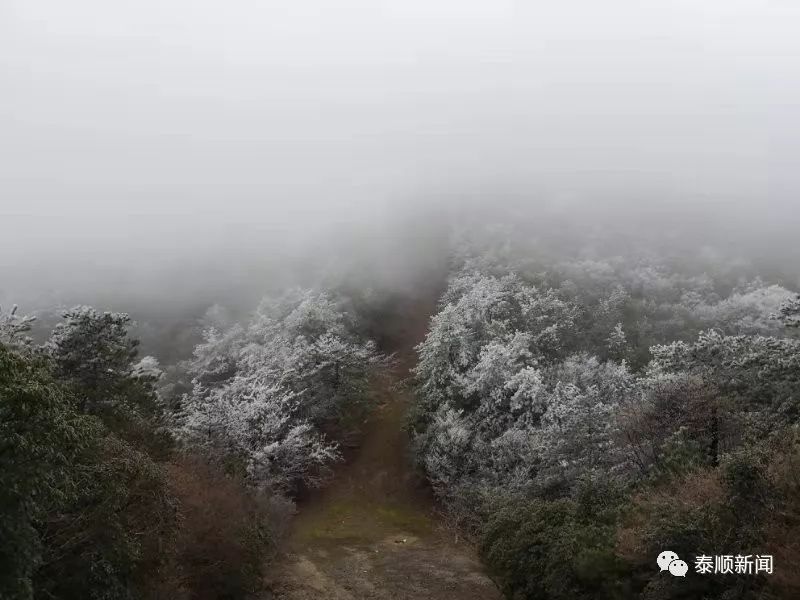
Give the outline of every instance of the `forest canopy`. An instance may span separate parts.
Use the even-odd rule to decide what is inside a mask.
[[[250,311],[217,304],[171,325],[161,337],[151,322],[135,323],[131,315],[81,305],[33,318],[14,307],[0,312],[2,481],[3,585],[13,598],[246,598],[264,592],[266,573],[279,562],[290,518],[316,490],[329,485],[357,449],[371,417],[387,409],[385,390],[402,364],[411,370],[405,386],[413,395],[405,422],[411,450],[393,459],[414,464],[446,516],[443,524],[474,545],[497,587],[510,599],[625,598],[792,598],[800,583],[788,566],[798,559],[800,435],[800,300],[793,277],[707,246],[669,248],[668,241],[587,228],[579,243],[564,244],[563,229],[521,220],[490,225],[464,220],[416,270],[416,288],[399,289],[378,278],[371,287],[358,263],[330,272],[313,287],[289,286],[265,297]],[[771,555],[777,565],[773,576],[664,578],[652,565],[664,547],[685,557],[726,552]],[[147,346],[168,359],[142,354],[137,332],[155,334]],[[421,340],[412,353],[390,354],[411,339]],[[410,315],[417,319],[427,330],[408,331]],[[385,457],[381,449],[369,465],[378,470]]]
[[[425,339],[417,348],[419,362],[412,375],[417,397],[410,424],[416,458],[456,524],[476,537],[488,566],[509,598],[756,598],[766,594],[789,598],[800,589],[794,576],[717,579],[697,576],[664,580],[652,566],[654,558],[666,547],[682,556],[722,553],[772,554],[789,564],[799,560],[795,541],[800,519],[795,473],[799,457],[800,339],[797,335],[798,293],[780,284],[747,277],[746,269],[681,264],[679,253],[650,256],[603,254],[597,247],[552,258],[529,250],[528,240],[510,227],[490,235],[468,230],[457,239],[448,284]]]
[[[36,344],[28,335],[35,320],[13,309],[0,313],[0,596],[4,598],[245,598],[261,589],[264,568],[270,562],[293,509],[292,499],[305,488],[322,485],[341,456],[336,438],[354,431],[371,407],[369,379],[392,362],[361,334],[346,299],[327,292],[296,290],[263,300],[248,323],[223,325],[220,309],[212,309],[202,322],[202,339],[188,359],[163,369],[153,356],[138,357],[138,341],[130,336],[131,316],[82,306],[66,310],[44,344]]]

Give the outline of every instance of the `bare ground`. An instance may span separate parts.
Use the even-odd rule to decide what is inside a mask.
[[[473,548],[445,529],[437,518],[433,498],[425,484],[410,466],[407,434],[403,429],[409,398],[407,393],[389,382],[376,383],[379,405],[365,426],[365,436],[361,445],[338,471],[331,485],[302,504],[292,526],[284,554],[271,568],[267,583],[273,598],[289,600],[496,600],[502,597],[493,582],[486,576]],[[429,311],[417,308],[404,329],[405,333],[396,345],[404,371],[411,362],[413,345],[424,333]]]

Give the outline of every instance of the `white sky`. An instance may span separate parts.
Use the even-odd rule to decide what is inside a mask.
[[[297,239],[336,223],[371,223],[429,195],[498,187],[586,203],[621,195],[641,202],[710,203],[734,211],[773,212],[779,221],[800,210],[800,141],[800,4],[794,0],[560,0],[556,2],[495,0],[171,0],[0,0],[0,269],[9,270],[26,261],[67,261],[73,254],[120,265],[136,256],[187,257],[223,238],[235,249],[237,239],[280,230]]]

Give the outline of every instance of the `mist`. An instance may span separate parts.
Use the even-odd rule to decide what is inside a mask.
[[[0,599],[229,600],[340,598],[371,600],[800,599],[800,200],[800,3],[795,0],[228,0],[0,0]]]
[[[447,222],[470,211],[497,212],[499,204],[511,204],[534,219],[545,209],[566,219],[661,234],[666,222],[681,235],[721,239],[748,252],[797,261],[798,123],[800,41],[796,34],[800,7],[790,1],[722,0],[659,3],[569,1],[552,4],[481,0],[428,2],[320,1],[214,3],[206,1],[112,3],[5,0],[0,8],[0,298],[39,307],[72,300],[111,304],[206,302],[225,297],[254,297],[271,286],[329,268],[332,261],[371,261],[371,273],[399,279],[435,248]]]

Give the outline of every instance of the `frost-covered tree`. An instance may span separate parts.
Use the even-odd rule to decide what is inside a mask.
[[[540,461],[539,474],[539,486],[555,485],[572,489],[582,478],[607,477],[622,468],[624,460],[616,444],[617,430],[617,412],[630,396],[637,394],[637,382],[624,363],[602,362],[593,356],[580,353],[547,370],[545,377],[548,387],[547,406],[535,430],[536,445]]]
[[[212,453],[241,458],[254,481],[285,490],[301,482],[311,486],[321,482],[327,465],[339,458],[335,444],[329,443],[306,421],[297,417],[301,396],[283,388],[267,371],[255,371],[248,374],[238,374],[224,385],[212,389],[204,396],[200,394],[187,400],[186,408],[185,431],[195,443],[203,446]]]
[[[418,346],[419,362],[414,374],[419,398],[413,421],[415,447],[422,463],[440,494],[447,496],[466,487],[522,492],[555,487],[569,491],[581,476],[613,468],[620,458],[614,450],[614,412],[623,395],[631,393],[635,381],[624,364],[604,363],[589,355],[569,355],[565,352],[575,345],[578,308],[551,290],[542,291],[512,275],[500,277],[469,273],[455,277],[443,298],[443,309],[432,319],[428,337]],[[620,326],[616,331],[625,340]]]
[[[134,377],[156,381],[163,375],[163,371],[158,360],[154,357],[149,355],[142,358],[142,359],[132,366],[131,373]]]
[[[32,340],[27,334],[30,330],[35,319],[35,317],[17,314],[18,307],[15,303],[9,311],[4,311],[0,305],[0,344],[17,347],[28,347],[32,344]]]
[[[666,593],[662,579],[627,578],[625,569],[646,573],[657,542],[689,553],[698,547],[746,546],[772,539],[778,529],[788,531],[779,546],[791,554],[796,531],[797,426],[800,421],[800,345],[792,330],[800,324],[800,297],[782,286],[759,279],[754,271],[741,263],[643,251],[603,255],[604,243],[591,236],[585,248],[566,249],[556,258],[536,239],[512,235],[513,226],[492,242],[484,238],[471,246],[462,238],[455,253],[455,270],[425,339],[417,348],[419,363],[413,374],[417,398],[410,422],[414,453],[438,494],[457,521],[482,537],[488,565],[504,579],[509,597],[572,598]],[[530,572],[544,554],[564,554],[568,569],[546,585],[540,584],[548,569]],[[706,594],[710,598],[732,597],[743,590],[722,587]],[[639,510],[655,498],[659,511]],[[590,555],[577,558],[584,548],[591,548]],[[615,550],[627,544],[627,557]]]
[[[473,384],[482,401],[475,410],[455,409],[447,400],[439,406],[425,427],[417,430],[415,444],[419,457],[438,493],[446,499],[463,493],[465,488],[501,491],[505,493],[570,493],[582,478],[600,477],[620,469],[625,459],[616,446],[616,413],[625,396],[636,393],[636,380],[623,364],[603,363],[589,355],[575,355],[562,362],[543,369],[525,366],[514,371],[513,361],[502,361],[504,354],[495,347],[487,346],[490,350],[483,355],[492,357],[491,365],[483,364],[475,370]]]
[[[293,291],[280,297],[264,299],[250,322],[232,327],[228,331],[207,330],[186,367],[192,382],[192,390],[182,398],[182,431],[193,444],[204,446],[217,455],[232,456],[242,460],[252,481],[290,491],[299,484],[313,486],[323,482],[329,465],[339,457],[336,445],[321,434],[321,427],[339,424],[362,415],[370,401],[369,380],[379,368],[388,366],[389,360],[379,353],[372,342],[363,340],[355,331],[343,305],[327,294],[310,291]]]
[[[690,306],[691,317],[699,321],[702,328],[713,328],[729,335],[780,335],[782,326],[775,320],[773,315],[787,305],[793,295],[790,291],[778,285],[766,285],[762,280],[756,280],[734,290],[729,296],[714,303],[700,301]]]
[[[200,330],[203,331],[210,329],[226,330],[235,324],[235,320],[229,309],[219,304],[214,304],[208,308],[199,321]]]
[[[622,359],[625,357],[627,348],[627,338],[621,322],[618,322],[607,338],[607,341],[609,356],[616,359]]]
[[[657,346],[652,349],[654,359],[650,369],[652,373],[686,373],[696,376],[713,385],[725,396],[735,403],[737,410],[748,416],[750,424],[749,430],[753,435],[762,436],[780,427],[794,423],[800,418],[800,341],[784,338],[760,336],[725,336],[713,331],[701,332],[695,343],[677,342],[667,345]]]
[[[238,324],[225,331],[221,331],[212,327],[203,331],[203,341],[194,347],[192,358],[184,366],[191,379],[204,388],[210,388],[223,383],[237,374],[239,356],[247,342],[244,329]]]
[[[780,309],[780,318],[786,327],[796,328],[800,328],[800,295],[797,296],[784,302]]]
[[[422,400],[432,410],[445,400],[455,407],[465,407],[472,410],[479,406],[487,393],[497,401],[497,395],[513,395],[512,389],[502,390],[507,379],[524,367],[549,363],[564,355],[575,333],[576,307],[560,298],[554,289],[540,290],[512,275],[499,278],[472,272],[455,276],[442,300],[442,310],[432,319],[429,333],[424,342],[418,346],[419,362],[414,372]]]
[[[349,322],[350,316],[326,294],[295,290],[277,298],[264,298],[251,322],[243,326],[238,324],[223,332],[213,329],[204,331],[204,341],[195,348],[193,359],[188,364],[188,373],[206,390],[226,383],[238,373],[248,373],[258,369],[270,369],[286,388],[305,395],[300,411],[320,425],[327,419],[339,418],[341,411],[365,405],[369,400],[368,378],[377,368],[388,364],[387,359],[377,351],[373,342],[361,339]]]

